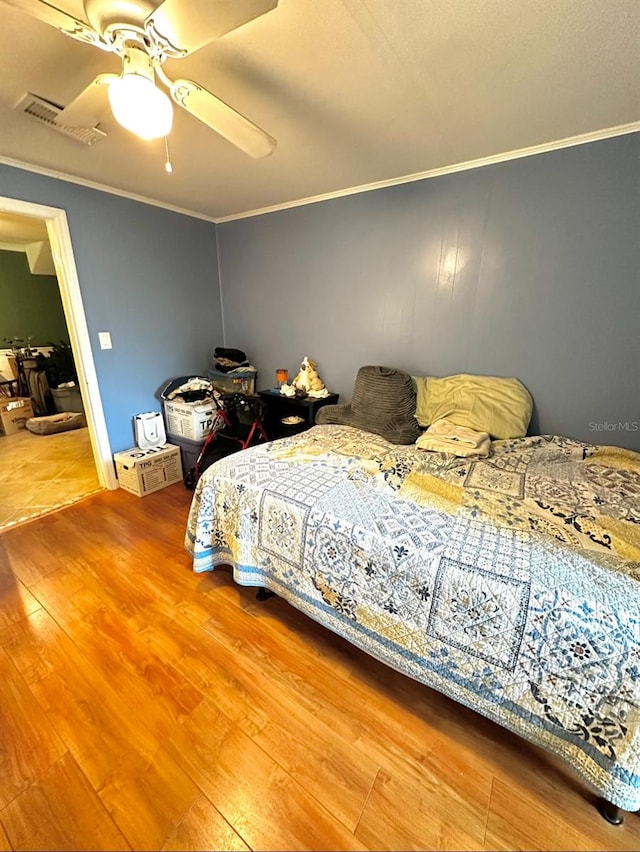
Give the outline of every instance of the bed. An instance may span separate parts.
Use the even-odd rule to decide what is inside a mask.
[[[592,445],[553,435],[494,441],[489,459],[477,460],[390,443],[382,437],[347,425],[319,425],[301,434],[253,448],[216,462],[200,479],[192,500],[185,542],[196,572],[210,571],[220,564],[231,564],[237,584],[266,588],[381,661],[480,713],[567,761],[604,799],[606,816],[618,822],[619,809],[634,811],[640,808],[640,455],[623,449]]]

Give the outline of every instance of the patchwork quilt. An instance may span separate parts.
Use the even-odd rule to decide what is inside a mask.
[[[564,759],[603,796],[627,811],[640,808],[640,455],[622,449],[592,445],[552,435],[493,442],[491,456],[480,461],[391,444],[378,436],[346,426],[317,426],[302,434],[240,452],[212,464],[199,481],[191,506],[185,542],[197,573],[230,563],[238,584],[269,588],[317,621],[389,665],[464,704]]]

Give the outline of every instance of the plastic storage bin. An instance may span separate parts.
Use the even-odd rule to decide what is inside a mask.
[[[231,371],[226,373],[211,369],[208,373],[208,377],[215,389],[222,393],[242,393],[246,395],[254,395],[256,385],[257,371],[253,370]]]
[[[194,467],[204,444],[204,440],[197,441],[186,438],[180,438],[169,434],[168,439],[169,443],[179,447],[182,466],[183,476],[186,476],[189,471]]]
[[[78,387],[71,387],[69,388],[51,388],[51,394],[53,399],[56,412],[61,413],[70,412],[84,414],[84,408],[81,393]]]

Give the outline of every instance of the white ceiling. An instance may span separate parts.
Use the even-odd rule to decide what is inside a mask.
[[[50,276],[56,274],[45,220],[16,214],[2,213],[0,217],[0,251],[25,252],[31,273],[35,275],[45,275]]]
[[[280,0],[277,8],[181,60],[169,60],[164,67],[170,77],[191,77],[276,137],[279,145],[269,158],[252,160],[186,113],[177,108],[170,143],[174,174],[165,175],[163,141],[143,142],[119,127],[109,115],[101,125],[108,137],[89,148],[55,132],[12,109],[26,91],[65,106],[101,71],[120,72],[119,58],[75,41],[0,0],[0,158],[63,174],[215,220],[374,183],[383,182],[633,123],[640,119],[640,0]],[[81,0],[53,0],[53,5],[84,19]]]
[[[30,243],[48,240],[47,226],[44,220],[18,214],[2,213],[0,217],[0,245],[3,249],[21,251]]]

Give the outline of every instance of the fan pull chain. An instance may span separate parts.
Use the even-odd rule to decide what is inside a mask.
[[[168,137],[166,136],[164,137],[165,147],[165,171],[169,174],[171,174],[173,170],[172,164],[170,160],[169,148],[168,141]]]

